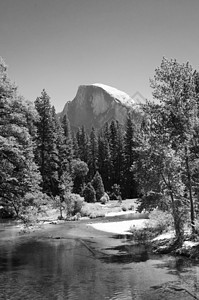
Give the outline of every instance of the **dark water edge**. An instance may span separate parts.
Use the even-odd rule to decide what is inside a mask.
[[[165,255],[152,255],[145,245],[135,245],[125,237],[119,239],[117,235],[103,233],[92,228],[84,222],[72,222],[61,225],[47,226],[40,230],[28,235],[19,235],[17,229],[9,225],[0,225],[0,299],[67,299],[95,300],[106,299],[148,299],[199,299],[199,265],[195,262],[179,257],[173,257]]]

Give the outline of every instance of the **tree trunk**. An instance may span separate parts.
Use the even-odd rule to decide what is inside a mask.
[[[171,199],[172,207],[172,213],[174,221],[174,225],[176,237],[176,240],[177,244],[182,244],[184,237],[184,231],[182,222],[180,213],[178,207],[175,202],[174,196],[172,190],[172,186],[169,180],[167,182],[163,174],[161,173],[163,180],[169,190],[169,194]]]
[[[187,147],[185,147],[185,152],[186,168],[187,173],[188,187],[189,192],[190,206],[191,223],[192,232],[194,235],[195,231],[195,220],[194,211],[193,196],[191,180],[191,176],[189,164],[189,160]]]
[[[177,240],[179,244],[182,244],[184,237],[184,233],[183,226],[180,214],[177,206],[176,205],[173,194],[174,193],[170,192],[171,202],[172,200],[172,206],[174,222],[175,231]]]

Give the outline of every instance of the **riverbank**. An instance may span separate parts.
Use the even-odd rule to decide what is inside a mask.
[[[70,232],[73,227],[72,234],[74,236],[81,236],[87,238],[97,236],[102,239],[107,236],[119,236],[124,238],[128,236],[131,241],[138,244],[147,242],[152,245],[152,248],[155,253],[170,253],[169,247],[174,241],[174,232],[171,231],[160,234],[154,238],[153,233],[150,237],[150,229],[153,226],[151,220],[147,218],[148,214],[140,214],[135,211],[135,199],[124,201],[121,206],[116,200],[105,205],[103,205],[96,203],[97,210],[102,210],[106,213],[104,217],[96,218],[92,219],[84,216],[77,221],[58,220],[58,211],[54,209],[49,210],[46,214],[39,218],[39,222],[27,227],[22,224],[18,224],[10,231],[10,235],[4,237],[2,232],[1,238],[6,238],[4,239],[15,237],[17,233],[20,236],[42,236],[60,239],[65,237],[66,230]],[[199,259],[199,242],[190,241],[190,237],[187,232],[185,241],[181,247],[175,249],[172,254],[182,255],[193,258]],[[132,209],[123,211],[122,207],[129,207]],[[93,207],[92,204],[89,209]]]
[[[185,239],[182,245],[172,247],[175,243],[175,231],[171,230],[157,235],[156,237],[146,241],[140,241],[142,242],[146,242],[150,244],[153,252],[157,254],[169,254],[181,256],[185,256],[195,260],[199,260],[199,241],[195,241],[191,240],[191,236],[190,231],[187,230],[185,233]],[[87,224],[97,230],[108,233],[117,234],[121,236],[125,236],[128,235],[133,241],[133,232],[138,231],[141,233],[152,225],[149,219],[139,219],[135,220],[121,221],[109,222],[105,222],[107,223],[102,222],[91,224]]]

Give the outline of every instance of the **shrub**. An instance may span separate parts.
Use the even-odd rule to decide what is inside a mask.
[[[93,187],[90,182],[89,182],[85,188],[83,192],[83,194],[85,201],[89,203],[96,202],[96,193]]]
[[[122,206],[122,211],[127,211],[127,207],[126,206]]]
[[[158,235],[157,230],[153,228],[149,227],[148,227],[141,229],[137,229],[133,227],[132,228],[131,226],[130,231],[132,234],[132,238],[135,242],[142,243],[146,243],[152,239],[156,236]]]
[[[107,193],[105,192],[101,198],[100,200],[101,204],[105,204],[109,201],[109,197]]]
[[[81,216],[90,217],[88,218],[104,217],[105,215],[105,214],[100,204],[97,203],[93,204],[95,203],[90,203],[84,202],[83,206],[81,210]]]
[[[149,213],[149,218],[151,222],[152,227],[156,228],[156,230],[160,233],[162,233],[164,231],[170,229],[168,228],[173,228],[173,218],[172,216],[169,212],[165,212],[158,209],[156,209]]]
[[[115,184],[111,187],[112,193],[110,195],[110,199],[113,200],[119,200],[117,201],[122,202],[121,194],[120,189],[120,185],[116,184]]]
[[[92,219],[101,217],[105,217],[105,214],[101,212],[93,212],[88,216]]]
[[[66,215],[69,216],[73,216],[77,214],[78,213],[80,213],[83,205],[83,201],[82,197],[78,194],[76,194],[70,193],[72,194],[67,194],[65,197],[65,202],[64,200]]]

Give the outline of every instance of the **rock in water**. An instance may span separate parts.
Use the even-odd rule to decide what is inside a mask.
[[[127,114],[130,110],[132,113],[134,119],[139,118],[140,115],[139,108],[135,101],[126,93],[109,86],[102,84],[93,84],[91,85],[83,85],[79,86],[76,96],[72,101],[67,102],[61,114],[61,117],[67,114],[71,125],[71,128],[76,130],[83,125],[84,125],[87,130],[91,130],[92,126],[98,129],[103,127],[106,122],[110,122],[113,120],[117,120],[119,123],[124,124],[126,120]]]

